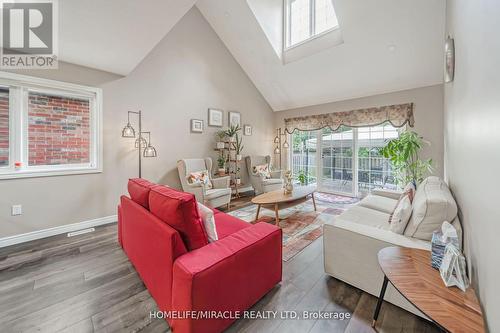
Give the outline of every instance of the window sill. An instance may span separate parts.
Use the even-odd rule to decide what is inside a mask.
[[[318,35],[316,35],[311,38],[296,44],[283,50],[283,55],[282,59],[284,64],[290,63],[323,51],[339,45],[343,43],[343,39],[341,29],[337,27],[331,30],[326,31]]]
[[[102,168],[87,168],[83,169],[77,169],[55,170],[44,170],[46,171],[38,170],[24,170],[16,171],[5,173],[0,173],[0,180],[13,179],[27,178],[50,177],[62,176],[73,175],[90,174],[101,173],[103,172]]]

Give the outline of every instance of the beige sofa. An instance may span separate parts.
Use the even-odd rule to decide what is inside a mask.
[[[375,296],[379,295],[383,280],[383,274],[378,264],[377,253],[383,248],[390,246],[402,246],[430,250],[432,232],[440,227],[443,221],[452,221],[461,238],[462,229],[457,217],[457,205],[446,184],[437,177],[428,177],[419,185],[414,198],[412,215],[403,235],[389,231],[389,216],[393,211],[401,193],[393,191],[375,190],[356,205],[349,209],[332,221],[328,222],[324,225],[324,265],[326,273],[365,291]],[[396,291],[389,283],[384,299],[409,311],[425,318],[425,316]]]

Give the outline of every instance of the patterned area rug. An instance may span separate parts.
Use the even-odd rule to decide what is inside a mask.
[[[314,211],[312,199],[293,207],[279,210],[280,222],[280,226],[283,231],[283,260],[288,261],[322,235],[323,231],[323,224],[339,215],[352,205],[359,201],[355,198],[323,193],[315,193],[317,207],[317,211]],[[257,205],[250,205],[227,213],[250,223],[256,223],[254,220],[256,215]],[[257,222],[275,223],[275,214],[273,210],[262,208]]]

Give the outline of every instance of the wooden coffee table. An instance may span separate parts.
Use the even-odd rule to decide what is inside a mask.
[[[473,288],[469,287],[465,293],[455,287],[447,288],[441,278],[439,271],[431,267],[431,253],[425,250],[397,247],[388,247],[381,250],[378,254],[378,260],[384,275],[384,280],[378,302],[374,314],[372,327],[376,323],[387,285],[389,281],[405,298],[428,317],[444,331],[449,332],[465,332],[470,333],[474,332],[481,333],[485,331],[483,318],[480,305]]]
[[[259,215],[261,206],[268,207],[271,209],[274,208],[276,225],[279,226],[279,209],[291,207],[304,202],[308,200],[310,195],[314,206],[314,210],[316,211],[316,205],[314,196],[314,192],[316,192],[316,186],[298,186],[293,188],[293,192],[289,194],[285,194],[283,189],[278,190],[270,192],[264,193],[255,197],[251,201],[253,203],[258,205],[256,216],[254,220],[258,220]]]

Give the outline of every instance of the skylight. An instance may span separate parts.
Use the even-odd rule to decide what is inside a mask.
[[[285,48],[289,48],[330,30],[332,30],[338,27],[338,22],[332,2],[332,0],[286,0],[285,17],[285,29],[286,33],[285,44]]]

